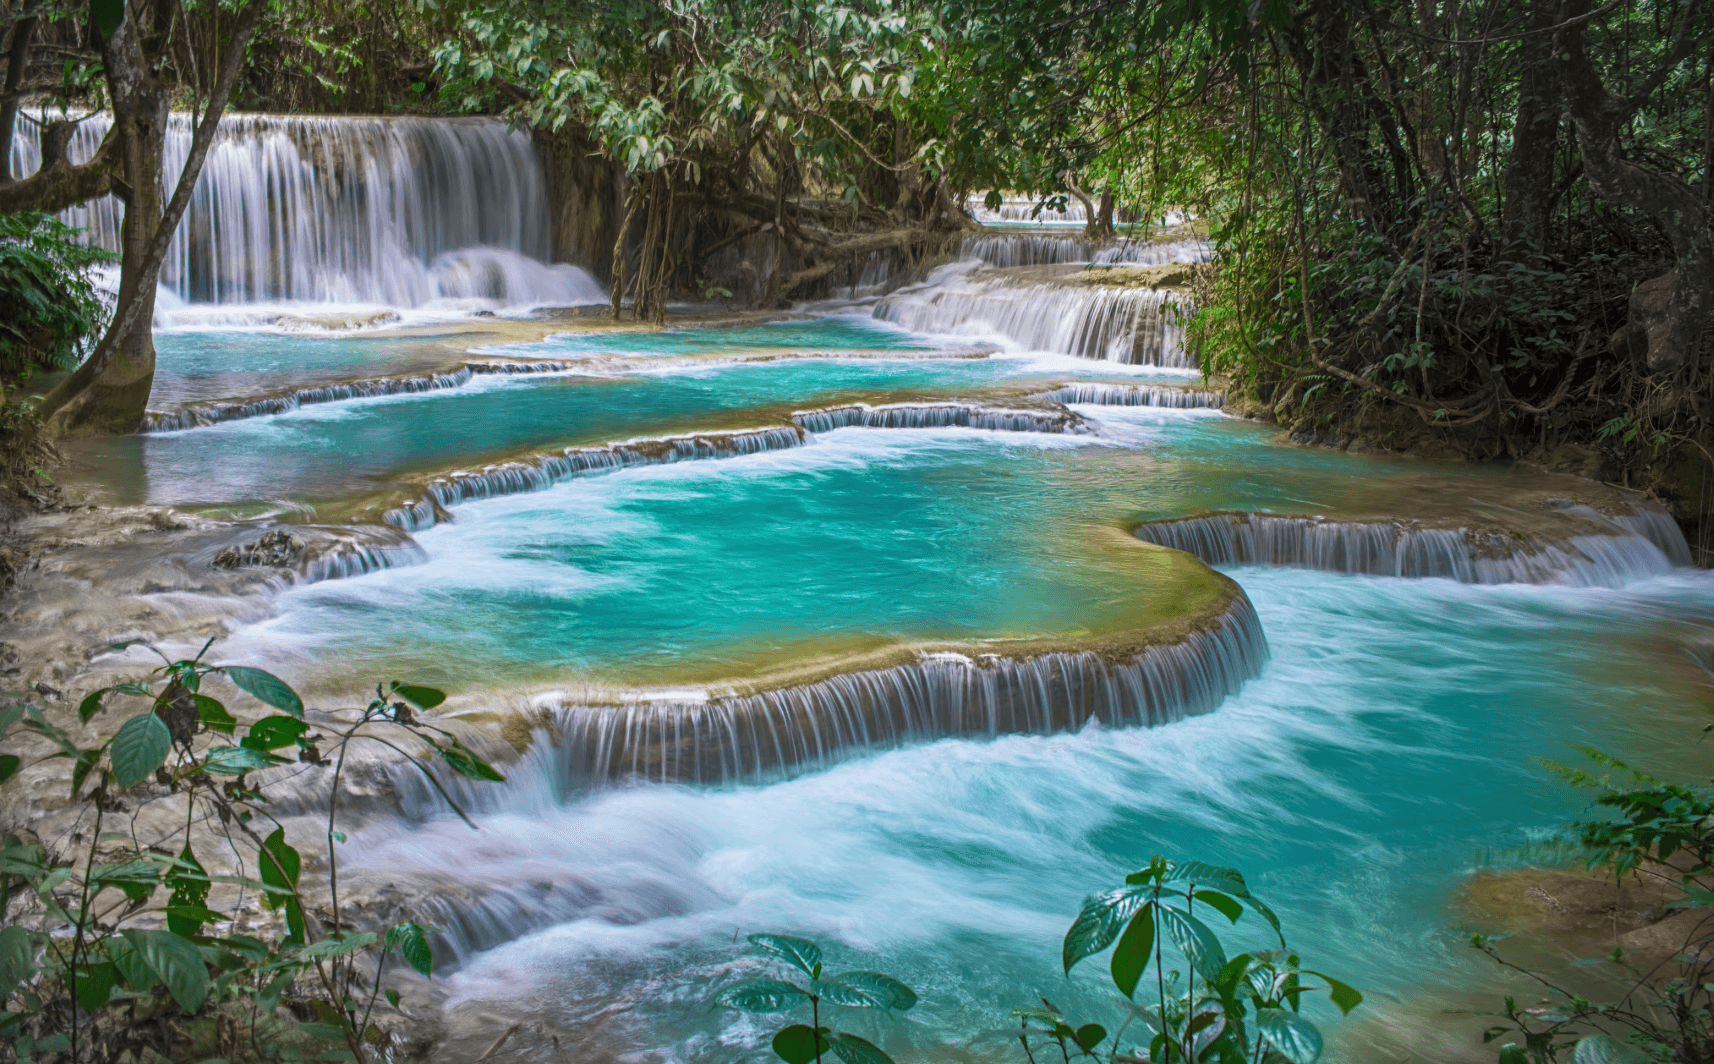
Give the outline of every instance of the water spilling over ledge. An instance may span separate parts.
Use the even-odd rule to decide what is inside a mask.
[[[147,412],[141,431],[147,433],[179,431],[235,420],[286,413],[304,406],[360,398],[374,398],[402,394],[424,393],[461,387],[472,379],[472,367],[468,366],[452,372],[408,377],[379,378],[298,389],[281,395],[222,403],[196,403],[171,412]]]
[[[1225,405],[1225,393],[1213,390],[1150,385],[1091,383],[1087,384],[1068,384],[1040,394],[1043,398],[1067,404],[1084,404],[1114,406],[1134,406],[1185,409],[1219,409]]]
[[[921,653],[917,660],[887,668],[851,672],[802,686],[700,702],[647,701],[608,707],[562,706],[554,720],[565,777],[584,785],[601,785],[635,778],[664,782],[720,782],[775,770],[824,765],[849,752],[950,736],[975,737],[1074,730],[1094,720],[1111,727],[1158,725],[1210,710],[1259,672],[1267,654],[1265,636],[1248,600],[1238,591],[1220,623],[1174,644],[1146,647],[1132,659],[1114,661],[1089,651],[1058,651],[1025,658],[951,650]]]
[[[159,312],[170,321],[178,303],[241,304],[280,300],[417,306],[435,299],[474,299],[509,304],[577,304],[604,300],[600,286],[578,267],[549,263],[547,196],[541,168],[528,135],[489,118],[328,117],[233,114],[223,119],[186,217],[173,239],[160,279],[168,298]],[[116,251],[123,207],[110,195],[66,213],[68,223],[89,229],[91,241]],[[68,151],[72,162],[87,160],[107,131],[110,119],[100,115],[81,122]],[[189,116],[174,114],[166,135],[166,173],[177,173],[190,146]],[[13,171],[24,176],[40,166],[39,145],[22,135],[13,142]]]
[[[1085,263],[1152,265],[1198,263],[1210,258],[1210,246],[1198,238],[1154,240],[1122,239],[1115,241],[1096,241],[1085,236],[1046,232],[1012,232],[998,231],[969,235],[963,238],[959,253],[962,258],[974,258],[996,267],[1009,267]]]
[[[735,457],[802,446],[813,441],[813,433],[848,427],[889,428],[971,427],[990,430],[1081,434],[1092,431],[1085,419],[1061,407],[1012,409],[953,402],[948,403],[850,404],[826,409],[792,412],[790,425],[639,439],[592,447],[569,447],[561,454],[539,455],[470,472],[460,471],[432,479],[421,488],[426,496],[382,512],[381,521],[412,532],[424,530],[445,519],[445,509],[469,501],[544,490],[570,477],[636,466]]]
[[[1026,349],[1134,365],[1192,368],[1194,364],[1184,349],[1182,319],[1190,310],[1187,297],[1166,287],[1150,287],[1143,271],[1032,268],[1027,270],[973,270],[962,275],[942,274],[932,283],[901,290],[878,301],[873,316],[916,331],[934,334],[997,333]]]
[[[1415,522],[1388,519],[1346,521],[1310,516],[1280,516],[1246,513],[1223,513],[1138,524],[1133,531],[1142,540],[1188,552],[1211,564],[1258,564],[1377,576],[1450,579],[1469,584],[1560,583],[1584,586],[1616,586],[1690,564],[1689,548],[1679,528],[1665,512],[1640,505],[1629,514],[1604,514],[1584,506],[1563,507],[1566,523],[1562,535],[1465,527],[1425,527]]]

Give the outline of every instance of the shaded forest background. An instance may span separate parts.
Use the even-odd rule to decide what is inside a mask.
[[[722,0],[398,0],[386,3],[7,0],[0,21],[7,46],[0,138],[40,135],[49,161],[40,175],[0,183],[0,211],[53,210],[96,194],[119,193],[131,207],[115,322],[78,353],[84,364],[36,410],[51,434],[125,430],[140,414],[152,373],[152,251],[173,224],[176,174],[161,175],[158,143],[167,109],[501,115],[534,132],[554,194],[556,254],[594,269],[639,318],[661,315],[667,298],[735,291],[757,305],[807,297],[882,253],[908,269],[946,253],[973,223],[964,209],[1000,189],[1086,206],[1091,236],[1105,236],[1176,209],[1193,213],[1220,255],[1197,275],[1191,336],[1209,370],[1232,378],[1238,409],[1288,425],[1296,439],[1473,459],[1517,459],[1654,491],[1705,548],[1714,457],[1713,263],[1714,38],[1709,0],[1427,0],[1411,5],[1355,0],[1024,0],[750,3]],[[46,103],[119,115],[107,144],[85,164],[63,159],[64,126],[14,132]],[[54,348],[40,337],[6,339],[17,352]]]

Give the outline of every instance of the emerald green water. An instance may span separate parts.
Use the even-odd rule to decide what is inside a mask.
[[[353,836],[346,860],[426,898],[445,874],[497,898],[491,938],[465,944],[446,980],[451,1017],[505,1016],[491,1032],[471,1018],[473,1058],[515,1019],[578,1033],[577,1060],[765,1061],[767,1028],[706,1004],[733,971],[742,932],[776,931],[822,938],[835,967],[879,968],[913,984],[924,1002],[900,1020],[844,1014],[836,1020],[908,1060],[1015,1060],[1012,1049],[975,1038],[1042,994],[1081,1018],[1118,1026],[1098,965],[1067,981],[1058,968],[1058,941],[1084,893],[1113,884],[1157,852],[1238,866],[1281,915],[1296,948],[1370,997],[1353,1020],[1325,1019],[1337,1060],[1485,1061],[1477,1019],[1440,1017],[1439,1008],[1491,1004],[1510,986],[1464,943],[1455,897],[1470,870],[1512,858],[1587,808],[1532,760],[1583,741],[1663,772],[1687,772],[1699,700],[1682,640],[1714,629],[1714,578],[1685,569],[1615,588],[1468,585],[1242,567],[1231,572],[1257,605],[1274,654],[1264,673],[1212,714],[1157,728],[932,743],[863,756],[791,780],[694,787],[640,785],[592,795],[568,790],[543,752],[485,798],[476,834],[454,820],[379,823]],[[419,534],[426,564],[286,591],[274,617],[225,641],[228,657],[268,660],[292,677],[381,671],[475,688],[608,677],[666,682],[850,640],[993,635],[1091,625],[1137,605],[1098,535],[1119,521],[1224,507],[1289,511],[1346,505],[1428,474],[1498,477],[1284,446],[1263,428],[1213,416],[1083,407],[1102,429],[1088,438],[965,430],[835,430],[801,449],[619,471],[455,508],[455,520]],[[743,423],[748,413],[811,406],[835,396],[966,392],[1010,381],[1071,379],[1069,360],[997,359],[920,362],[793,361],[585,379],[510,379],[432,395],[339,404],[131,442],[145,498],[228,505],[263,498],[331,500],[404,471],[441,469],[515,449]],[[1442,1041],[1400,1041],[1388,1031],[1411,1012],[1428,1016]],[[540,1036],[508,1049],[520,1059],[555,1059]],[[1260,945],[1262,927],[1242,925],[1225,936],[1230,947]],[[540,898],[582,899],[549,920]]]

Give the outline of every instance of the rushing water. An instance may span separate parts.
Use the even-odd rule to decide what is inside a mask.
[[[455,1048],[474,1059],[515,1021],[530,1028],[494,1058],[550,1060],[549,1035],[577,1060],[768,1060],[765,1026],[706,1006],[715,987],[744,970],[738,934],[777,930],[823,938],[834,966],[880,968],[916,986],[924,1002],[901,1019],[839,1017],[905,1059],[1015,1060],[1012,1049],[977,1037],[1041,994],[1082,1017],[1117,1026],[1096,965],[1066,982],[1056,946],[1080,898],[1163,852],[1242,867],[1307,957],[1366,990],[1370,1002],[1352,1022],[1325,1017],[1341,1059],[1487,1060],[1463,1021],[1447,1021],[1444,1044],[1388,1042],[1407,1013],[1488,1002],[1505,984],[1461,942],[1456,897],[1467,872],[1554,832],[1585,805],[1529,760],[1583,741],[1668,773],[1682,768],[1666,751],[1691,733],[1698,673],[1682,647],[1714,627],[1714,580],[1631,536],[1626,563],[1564,583],[1482,585],[1231,563],[1293,554],[1220,543],[1204,550],[1249,593],[1265,634],[1219,695],[1143,717],[1153,725],[912,742],[908,731],[708,783],[662,784],[593,776],[571,751],[579,717],[562,710],[502,784],[470,792],[477,833],[403,790],[404,817],[370,820],[341,852],[354,890],[397,889],[418,917],[438,924]],[[1443,508],[1504,491],[1508,475],[1283,446],[1270,430],[1215,414],[1189,371],[1168,295],[962,267],[855,313],[741,328],[574,334],[477,353],[450,336],[301,337],[272,332],[161,331],[158,402],[166,408],[372,377],[440,379],[430,391],[325,393],[198,427],[97,442],[81,451],[120,499],[233,512],[312,510],[320,521],[444,495],[401,567],[271,591],[270,618],[233,631],[222,651],[322,685],[397,676],[444,684],[480,707],[516,709],[518,690],[668,687],[693,708],[700,683],[905,641],[1083,635],[1122,627],[1165,606],[1124,526],[1209,512],[1349,513],[1376,496]],[[237,308],[278,300],[580,302],[599,293],[543,264],[534,157],[497,123],[240,120],[219,147],[168,282],[179,295]],[[1023,234],[968,250],[1000,265],[1096,257],[1080,237]],[[652,463],[605,469],[569,460],[623,440]],[[448,207],[469,183],[501,190],[467,217]],[[536,373],[470,372],[481,359],[515,359]],[[1258,945],[1259,928],[1239,927],[1228,943]]]

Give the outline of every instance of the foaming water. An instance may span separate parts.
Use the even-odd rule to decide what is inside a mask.
[[[1066,981],[1057,966],[1058,940],[1082,896],[1161,851],[1240,866],[1280,914],[1306,959],[1352,980],[1381,1012],[1425,984],[1489,986],[1492,974],[1443,914],[1477,850],[1559,824],[1582,810],[1582,797],[1561,787],[1528,760],[1582,741],[1649,764],[1651,748],[1688,722],[1673,719],[1684,693],[1660,685],[1659,632],[1676,620],[1714,620],[1714,585],[1705,574],[1679,574],[1613,591],[1380,580],[1300,571],[1239,569],[1271,638],[1273,659],[1260,676],[1210,715],[1148,729],[1090,727],[1070,735],[929,743],[847,762],[814,775],[772,784],[693,788],[642,786],[595,796],[567,795],[546,756],[517,767],[512,783],[496,790],[477,835],[451,820],[370,829],[348,851],[377,877],[431,881],[455,868],[459,889],[426,902],[461,967],[449,979],[456,1000],[535,997],[549,1022],[565,1022],[590,991],[570,974],[600,964],[603,996],[637,1010],[636,1039],[672,1060],[695,1060],[717,1042],[738,1053],[759,1045],[761,1032],[730,1013],[708,1014],[705,1003],[735,954],[733,931],[785,930],[830,940],[834,963],[883,969],[916,986],[924,1000],[905,1023],[871,1028],[887,1048],[917,1056],[960,1044],[1041,994],[1091,1020],[1112,1018],[1099,970]],[[1259,943],[1264,928],[1224,933],[1231,946]]]
[[[1085,236],[1050,232],[1006,232],[1002,231],[967,235],[960,244],[960,256],[979,259],[996,267],[1009,267],[1077,263],[1156,265],[1175,263],[1189,264],[1204,261],[1211,256],[1211,245],[1199,239],[1157,240],[1122,239],[1111,241],[1097,241]]]
[[[604,300],[602,288],[581,268],[549,264],[546,186],[529,137],[494,119],[360,118],[232,114],[223,119],[185,218],[162,267],[161,286],[172,297],[161,310],[166,324],[200,320],[185,304],[331,303],[413,307],[437,301],[460,301],[466,310],[529,304],[576,305]],[[66,212],[68,223],[88,229],[92,241],[115,251],[124,208],[111,195]],[[191,129],[187,115],[174,114],[166,135],[166,173],[176,175],[190,149]],[[110,119],[101,115],[80,123],[69,150],[73,162],[89,158],[107,130]],[[19,136],[13,146],[13,172],[27,175],[39,165],[39,148],[30,136]]]

